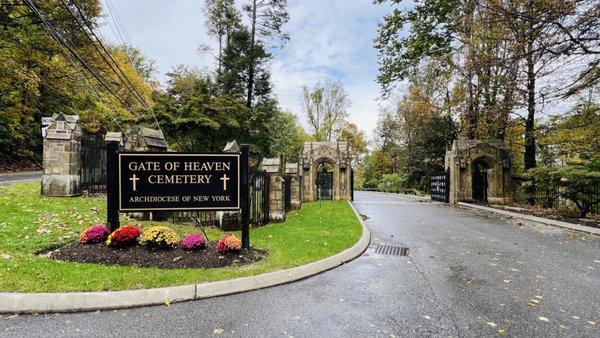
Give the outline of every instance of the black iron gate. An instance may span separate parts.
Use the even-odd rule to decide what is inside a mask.
[[[450,175],[448,170],[446,172],[436,175],[430,177],[430,191],[431,199],[435,201],[446,202],[444,203],[449,203],[450,183]]]
[[[484,170],[480,172],[478,171],[472,173],[472,194],[474,202],[483,203],[487,203],[488,201],[487,197],[488,183],[487,171]]]
[[[333,173],[329,172],[317,172],[317,180],[316,184],[317,186],[317,196],[319,200],[333,200]]]
[[[81,142],[81,165],[80,174],[81,180],[80,184],[81,190],[89,194],[101,194],[106,193],[106,163],[107,159],[106,142],[102,140],[90,139],[83,139]]]
[[[255,171],[250,178],[250,219],[251,223],[256,225],[269,223],[269,175],[263,171]]]

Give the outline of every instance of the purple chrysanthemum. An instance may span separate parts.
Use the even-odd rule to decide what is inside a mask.
[[[204,248],[206,245],[206,241],[204,237],[200,234],[196,233],[191,233],[193,234],[188,234],[183,240],[181,243],[181,248],[185,250],[195,250]]]
[[[95,243],[100,243],[106,240],[110,232],[106,227],[100,224],[96,224],[88,228],[83,231],[80,236],[80,242],[88,244]]]

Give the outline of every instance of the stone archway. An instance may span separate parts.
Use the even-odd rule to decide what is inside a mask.
[[[344,200],[349,200],[351,197],[351,170],[348,146],[347,141],[339,141],[337,142],[306,142],[300,160],[300,165],[302,172],[302,195],[303,201],[313,201],[321,199]]]
[[[446,151],[445,166],[450,173],[450,202],[455,203],[461,201],[482,203],[503,204],[512,201],[512,181],[511,154],[510,147],[499,140],[457,140],[452,143],[452,148]]]

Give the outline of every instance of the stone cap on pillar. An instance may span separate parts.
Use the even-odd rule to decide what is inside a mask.
[[[136,126],[126,131],[125,150],[148,151],[168,151],[168,146],[162,131],[141,126]]]
[[[106,142],[115,141],[119,142],[122,146],[123,142],[123,133],[121,132],[109,132],[111,131],[107,132],[104,139]]]
[[[264,158],[261,163],[260,168],[266,172],[269,173],[279,173],[280,171],[281,164],[281,160],[278,156],[277,158]]]
[[[240,152],[240,148],[236,140],[235,139],[232,141],[227,143],[223,151],[229,153],[238,153]]]
[[[299,173],[299,164],[297,163],[286,163],[285,168],[285,172],[283,173],[287,174],[298,175]]]
[[[75,115],[67,115],[63,113],[54,114],[51,120],[50,124],[47,129],[46,139],[65,140],[78,140],[82,137],[82,133],[79,121],[79,116]]]

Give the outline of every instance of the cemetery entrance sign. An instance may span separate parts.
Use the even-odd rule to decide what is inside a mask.
[[[145,211],[184,210],[240,210],[240,155],[228,153],[219,154],[215,153],[204,154],[196,153],[118,153],[118,188],[119,212]]]
[[[107,225],[112,232],[120,226],[119,212],[185,211],[204,210],[240,211],[242,234],[242,248],[249,248],[249,145],[241,145],[239,153],[217,153],[119,152],[119,142],[112,141],[107,143],[107,188]]]

